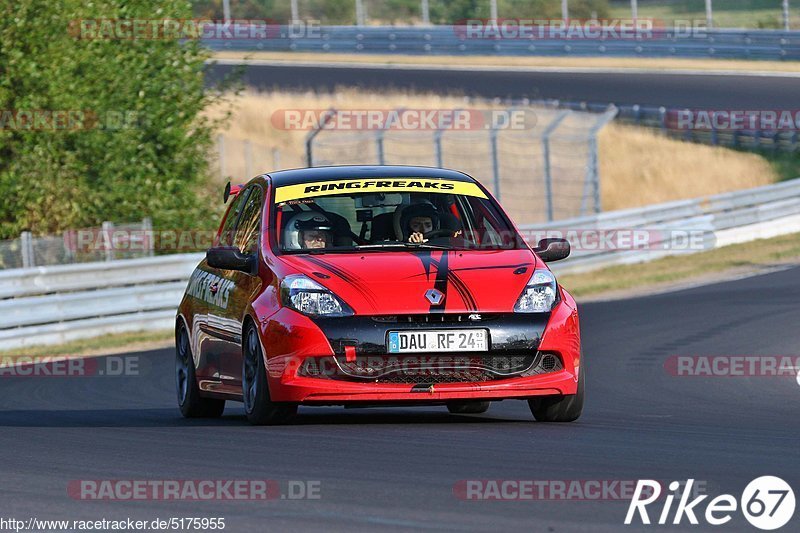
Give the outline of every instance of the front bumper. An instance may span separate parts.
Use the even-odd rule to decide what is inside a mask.
[[[271,400],[317,405],[400,403],[405,404],[433,404],[456,400],[487,400],[522,399],[545,395],[576,394],[580,359],[580,340],[577,311],[571,298],[560,302],[549,315],[513,314],[485,315],[479,320],[458,320],[457,314],[442,318],[435,315],[415,317],[354,317],[334,319],[313,320],[288,309],[282,309],[262,325],[262,337],[266,355]],[[531,361],[543,353],[555,355],[560,363],[552,372],[520,372],[507,376],[492,375],[492,379],[460,382],[433,377],[429,379],[416,376],[406,382],[364,379],[360,376],[338,374],[309,377],[304,370],[308,362],[339,361],[355,361],[355,357],[373,361],[397,356],[386,354],[386,337],[389,331],[400,329],[454,329],[484,327],[489,330],[491,351],[467,354],[469,358],[527,357]]]

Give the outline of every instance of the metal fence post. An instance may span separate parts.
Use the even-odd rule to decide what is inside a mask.
[[[434,145],[436,164],[439,169],[443,167],[442,138],[443,130],[438,127],[434,134]]]
[[[490,139],[491,151],[494,191],[495,198],[499,201],[501,197],[501,192],[499,168],[498,152],[497,129],[493,124],[490,133]]]
[[[145,217],[142,221],[142,226],[143,232],[147,241],[147,256],[154,256],[155,242],[153,231],[152,221],[149,217]]]
[[[436,129],[434,133],[434,145],[436,164],[437,168],[443,168],[443,162],[442,137],[444,133],[444,126],[450,126],[453,122],[445,118]],[[460,108],[453,110],[453,116],[460,112]]]
[[[789,4],[789,0],[782,0],[782,11],[784,31],[790,31],[790,21]]]
[[[589,137],[588,141],[589,145],[589,159],[584,184],[584,189],[581,201],[580,215],[586,214],[588,200],[591,194],[593,205],[593,212],[598,213],[602,211],[600,182],[599,171],[599,145],[597,137],[601,129],[617,116],[619,109],[612,105],[607,108],[607,109],[600,117],[596,123],[590,128],[588,133]]]
[[[314,167],[313,154],[313,141],[316,134],[319,130],[316,130],[309,135],[306,140],[306,163],[309,168]]]
[[[64,247],[64,256],[65,258],[64,263],[71,263],[75,262],[74,252],[74,248],[71,244],[70,231],[62,231],[62,240]]]
[[[318,129],[311,131],[306,138],[306,157],[307,167],[314,167],[313,154],[313,143],[316,137],[325,127],[334,115],[336,111],[335,108],[329,108],[321,122]]]
[[[356,17],[357,21],[357,26],[365,26],[366,24],[367,13],[366,12],[366,7],[364,4],[363,0],[355,0]]]
[[[103,238],[105,251],[105,261],[112,261],[114,258],[113,244],[111,234],[113,232],[114,224],[109,221],[103,221],[101,229],[103,234]]]
[[[589,151],[583,190],[579,212],[579,216],[583,216],[587,214],[587,207],[588,199],[591,193],[593,198],[594,208],[594,212],[599,212],[598,205],[600,200],[599,195],[598,170],[598,144],[596,134],[592,131],[589,132],[588,145]]]
[[[563,110],[551,121],[542,133],[543,154],[544,162],[544,173],[547,220],[552,222],[554,219],[552,176],[550,154],[550,135],[558,126],[571,112],[570,110]]]
[[[378,161],[378,165],[385,165],[384,137],[384,128],[376,129],[375,137],[376,149]]]
[[[33,250],[32,236],[30,231],[23,231],[20,235],[20,247],[22,258],[22,262],[23,268],[29,268],[35,266],[35,260]]]

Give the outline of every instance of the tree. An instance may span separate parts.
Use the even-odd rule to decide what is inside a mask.
[[[212,125],[200,116],[210,97],[204,91],[203,63],[208,56],[197,40],[180,41],[165,35],[131,39],[92,38],[91,20],[139,20],[190,19],[193,11],[190,2],[166,2],[159,6],[148,0],[96,0],[90,4],[79,0],[17,0],[0,6],[0,208],[0,238],[10,238],[27,229],[40,234],[99,224],[103,220],[125,221],[151,217],[155,226],[185,229],[207,226],[210,217],[203,215],[204,203],[197,201],[199,187],[206,179]],[[111,22],[108,36],[120,37]]]

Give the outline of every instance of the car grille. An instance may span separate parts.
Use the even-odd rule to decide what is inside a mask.
[[[559,356],[549,353],[537,353],[535,354],[489,355],[481,357],[473,355],[429,355],[379,356],[358,356],[352,361],[348,361],[343,356],[307,359],[298,374],[304,376],[363,382],[406,384],[473,383],[528,376],[560,371],[564,368]]]

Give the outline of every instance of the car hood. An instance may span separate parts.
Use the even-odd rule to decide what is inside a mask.
[[[538,260],[530,250],[440,251],[417,250],[413,251],[324,254],[283,255],[280,260],[295,273],[302,273],[329,289],[346,302],[356,313],[373,315],[478,312],[511,312],[524,287],[537,266]],[[425,295],[431,288],[439,291],[445,296],[438,305],[433,305]]]

